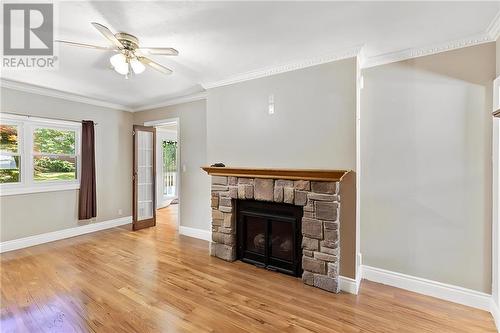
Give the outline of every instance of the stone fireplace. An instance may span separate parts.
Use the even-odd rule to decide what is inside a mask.
[[[204,170],[211,175],[212,239],[210,250],[211,255],[227,261],[234,261],[239,257],[238,245],[237,226],[237,207],[240,202],[263,202],[279,204],[279,207],[293,206],[302,208],[300,219],[300,237],[293,238],[301,244],[294,244],[300,249],[299,256],[301,276],[304,283],[331,292],[339,292],[339,271],[340,253],[339,240],[340,218],[339,213],[341,202],[339,192],[341,179],[349,171],[309,170],[291,170],[234,168],[222,167],[205,167]],[[284,247],[289,246],[281,242],[279,246]],[[256,233],[257,237],[264,237]]]

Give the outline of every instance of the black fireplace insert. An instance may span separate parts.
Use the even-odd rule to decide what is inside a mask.
[[[303,214],[303,208],[295,205],[251,200],[236,200],[237,220],[237,251],[238,259],[257,266],[299,277],[302,273],[301,264],[301,243],[302,239],[301,232],[301,221]]]

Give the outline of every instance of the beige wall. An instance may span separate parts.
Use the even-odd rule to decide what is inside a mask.
[[[495,42],[496,48],[496,75],[499,76],[500,74],[500,39],[497,39],[496,44]]]
[[[208,163],[222,162],[229,166],[340,169],[356,170],[356,59],[352,58],[212,89],[208,91],[207,109]],[[355,177],[353,173],[348,182],[342,189],[344,205],[341,212],[341,252],[340,275],[355,278],[355,241],[356,237],[355,204]],[[272,116],[268,112],[268,100],[270,94],[274,94],[275,112]]]
[[[491,133],[492,81],[495,75],[495,43],[480,45],[363,70],[364,88],[362,92],[361,129],[362,182],[361,203],[361,248],[364,264],[489,293],[491,289]]]
[[[499,291],[500,267],[500,214],[499,210],[500,208],[500,186],[499,182],[500,174],[500,119],[494,117],[493,136],[493,170],[494,174],[493,179],[493,201],[492,250],[492,296],[495,303],[500,309],[500,295]],[[497,39],[496,44],[496,73],[497,77],[500,76],[500,39]]]
[[[500,118],[494,118],[493,134],[493,168],[494,172],[493,179],[493,196],[492,245],[492,292],[493,300],[496,302],[497,306],[500,305],[499,281],[500,275],[500,260],[499,256],[500,242],[500,214],[499,210],[500,204],[500,129]]]
[[[78,197],[78,190],[49,192],[1,197],[0,202],[1,235],[0,240],[5,241],[33,235],[65,229],[89,223],[104,221],[126,216],[131,216],[131,184],[132,146],[131,141],[132,117],[131,113],[80,103],[7,89],[1,87],[1,111],[43,117],[52,117],[79,121],[83,119],[92,120],[98,123],[96,130],[96,158],[98,214],[97,219],[90,221],[77,221]],[[118,209],[122,209],[122,215],[118,214]]]
[[[208,145],[208,159],[209,163],[220,162],[233,166],[277,167],[296,168],[356,169],[355,119],[356,103],[356,58],[339,61],[217,88],[210,89],[207,103]],[[274,93],[275,107],[275,114],[268,115],[268,96]]]
[[[206,156],[207,149],[206,142],[206,104],[205,100],[201,100],[162,108],[134,113],[134,123],[142,125],[147,121],[159,120],[170,118],[179,118],[180,122],[180,158],[181,170],[185,167],[185,171],[181,172],[180,205],[180,220],[181,226],[206,230],[210,230],[211,226],[210,197],[210,178],[200,169],[207,163]]]

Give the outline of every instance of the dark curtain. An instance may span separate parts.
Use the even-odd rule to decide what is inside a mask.
[[[97,216],[96,187],[95,155],[94,126],[93,121],[83,120],[82,125],[81,152],[82,163],[81,161],[81,180],[79,194],[79,213],[78,211],[79,220],[89,219]]]

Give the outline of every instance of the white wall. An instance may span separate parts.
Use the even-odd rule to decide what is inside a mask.
[[[355,118],[356,108],[356,58],[339,61],[217,88],[209,89],[207,102],[208,158],[209,163],[222,162],[229,166],[346,169],[356,170]],[[275,111],[273,115],[268,115],[268,96],[274,93]]]
[[[78,205],[78,190],[50,192],[0,197],[1,241],[5,241],[74,227],[93,222],[99,222],[132,215],[131,209],[132,191],[131,179],[132,157],[132,114],[127,112],[23,92],[9,89],[1,88],[1,112],[9,112],[34,116],[60,118],[70,120],[92,120],[98,123],[95,129],[96,143],[96,152],[97,218],[91,221],[78,221],[77,217]],[[117,213],[121,208],[122,214]]]
[[[180,192],[180,225],[182,226],[206,230],[210,230],[211,226],[210,195],[210,180],[201,167],[207,164],[206,157],[206,104],[205,100],[198,101],[151,110],[134,113],[134,124],[144,125],[144,122],[172,118],[179,118],[180,142],[181,185]]]
[[[363,70],[364,86],[361,103],[361,151],[362,165],[361,180],[363,187],[361,194],[361,248],[364,264],[489,293],[491,289],[491,210],[492,175],[491,160],[491,83],[495,73],[495,45],[490,43]]]

